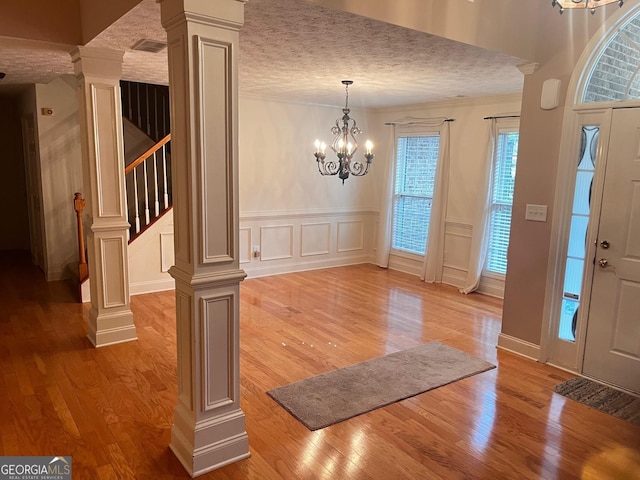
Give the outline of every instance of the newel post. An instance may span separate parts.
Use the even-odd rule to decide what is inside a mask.
[[[84,208],[85,208],[86,202],[81,193],[78,192],[74,194],[74,210],[76,211],[77,223],[77,228],[79,256],[79,282],[82,283],[88,276],[88,265],[86,259],[85,245],[84,232],[84,228],[82,220]]]

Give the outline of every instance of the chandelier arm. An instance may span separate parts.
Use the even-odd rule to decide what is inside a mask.
[[[321,155],[316,154],[317,165],[319,173],[324,176],[331,175],[336,175],[340,170],[340,166],[339,162],[333,161],[325,161],[325,158]]]
[[[365,163],[357,161],[350,163],[349,167],[349,171],[351,175],[356,176],[363,176],[368,173],[371,163],[370,159]]]

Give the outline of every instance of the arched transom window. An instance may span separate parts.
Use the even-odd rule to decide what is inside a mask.
[[[612,36],[595,61],[587,79],[581,103],[622,101],[640,99],[640,13],[620,27]]]

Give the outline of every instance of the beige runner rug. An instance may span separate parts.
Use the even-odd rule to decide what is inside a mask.
[[[494,368],[494,365],[439,342],[431,342],[423,345],[370,360],[313,377],[268,391],[269,395],[310,430],[316,430],[390,404],[428,391]]]

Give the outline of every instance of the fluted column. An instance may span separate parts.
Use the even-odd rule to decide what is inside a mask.
[[[246,274],[239,268],[238,247],[238,136],[237,71],[239,30],[243,23],[244,2],[236,0],[161,0],[162,23],[167,32],[171,104],[172,166],[174,213],[175,263],[170,272],[176,281],[176,304],[178,367],[178,403],[175,408],[170,447],[191,475],[196,476],[249,456],[244,414],[240,408],[239,387],[239,284]]]
[[[124,172],[124,157],[120,86],[123,52],[97,48],[77,47],[71,54],[78,85],[79,112],[80,117],[84,187],[91,224],[87,242],[91,291],[91,306],[88,323],[88,338],[97,347],[136,339],[136,331],[130,306],[127,233],[129,228],[127,220]]]

